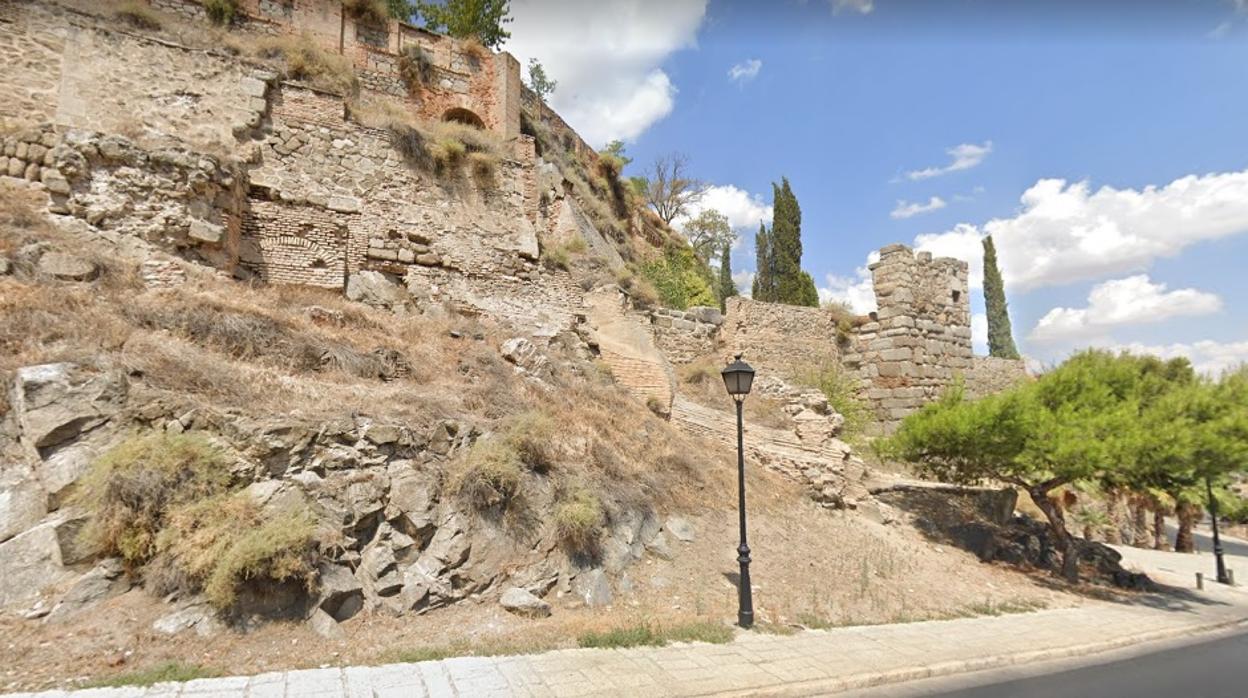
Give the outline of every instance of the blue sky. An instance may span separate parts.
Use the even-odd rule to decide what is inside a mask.
[[[753,269],[753,234],[760,216],[768,218],[772,183],[787,175],[803,209],[804,267],[814,275],[824,297],[846,299],[864,311],[872,298],[865,268],[869,252],[894,241],[968,259],[978,280],[979,237],[991,231],[999,247],[1016,338],[1027,355],[1047,364],[1084,345],[1123,346],[1168,355],[1186,354],[1208,371],[1248,359],[1248,157],[1248,0],[1027,2],[1004,0],[815,0],[764,3],[723,1],[568,3],[514,0],[511,51],[523,60],[536,55],[560,84],[552,103],[593,144],[618,136],[627,142],[635,174],[662,152],[686,153],[695,175],[714,185],[704,204],[727,212],[744,236],[733,256],[734,271]],[[982,297],[974,291],[973,312],[982,314]]]

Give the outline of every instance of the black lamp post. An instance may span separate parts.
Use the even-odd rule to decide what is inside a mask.
[[[747,544],[746,509],[744,473],[743,430],[743,401],[750,391],[755,371],[747,364],[741,360],[741,354],[736,354],[734,361],[724,368],[721,372],[727,391],[736,404],[738,440],[738,471],[740,544],[738,548],[738,561],[740,565],[738,623],[743,629],[752,627],[754,619],[749,565],[751,561],[750,550]]]
[[[1217,581],[1222,584],[1229,584],[1230,580],[1226,568],[1224,558],[1224,552],[1220,541],[1217,517],[1218,517],[1216,501],[1214,497],[1210,478],[1206,477],[1206,486],[1211,522],[1214,552],[1216,560]]]

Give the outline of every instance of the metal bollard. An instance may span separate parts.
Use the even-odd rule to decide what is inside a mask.
[[[1204,589],[1204,577],[1202,572],[1195,572],[1196,580],[1196,587],[1199,591]]]

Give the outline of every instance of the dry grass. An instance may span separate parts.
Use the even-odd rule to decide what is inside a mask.
[[[143,435],[134,435],[98,458],[78,484],[72,502],[93,515],[83,534],[93,547],[106,555],[118,555],[133,569],[141,565],[157,553],[157,538],[171,510],[178,506],[211,497],[225,491],[231,479],[228,464],[221,452],[199,436],[154,432]]]
[[[475,443],[466,456],[455,463],[448,474],[447,487],[478,511],[499,510],[507,506],[519,491],[524,471],[519,454],[507,442],[497,439],[483,439]]]
[[[256,51],[259,56],[270,59],[280,59],[284,62],[286,75],[292,79],[306,82],[314,87],[349,96],[356,94],[359,88],[354,68],[346,57],[327,51],[306,35],[288,35],[277,37],[267,37],[257,42]]]
[[[390,21],[390,15],[384,0],[343,0],[342,5],[344,11],[350,16],[367,24],[384,26]]]
[[[400,76],[410,92],[415,92],[430,82],[432,75],[432,64],[419,45],[413,44],[403,47],[399,55],[398,64]]]
[[[306,507],[289,507],[273,512],[265,511],[245,492],[202,499],[182,506],[169,513],[168,523],[158,537],[159,558],[154,562],[151,583],[157,593],[202,591],[206,599],[219,610],[229,610],[235,605],[241,586],[253,580],[280,583],[294,581],[310,591],[316,589],[317,529],[314,517]]]
[[[600,536],[605,517],[601,502],[596,496],[581,489],[572,494],[557,505],[554,511],[554,524],[559,541],[570,554],[592,556],[597,554]]]
[[[161,16],[153,10],[145,3],[138,0],[128,0],[119,5],[114,11],[114,17],[138,29],[153,31],[160,30],[163,26],[163,21]]]
[[[210,21],[219,26],[228,26],[233,23],[239,11],[238,0],[204,0],[203,5],[205,11]]]

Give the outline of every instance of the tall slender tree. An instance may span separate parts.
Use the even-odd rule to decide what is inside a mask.
[[[995,246],[990,234],[983,241],[984,259],[984,280],[983,285],[988,326],[988,343],[990,356],[1011,359],[1020,358],[1013,338],[1002,277],[998,267]]]
[[[773,183],[773,222],[771,232],[771,240],[773,256],[772,264],[775,275],[775,301],[791,304],[801,304],[803,289],[800,266],[802,251],[800,234],[801,216],[800,208],[786,177],[779,186]]]
[[[771,302],[776,300],[775,295],[775,278],[774,274],[772,236],[766,225],[760,222],[760,227],[756,237],[756,272],[752,287],[752,298],[756,300]]]
[[[737,289],[732,277],[730,257],[731,243],[723,246],[720,265],[718,283],[717,294],[719,298],[721,312],[726,312],[726,302],[727,298],[738,295]]]

